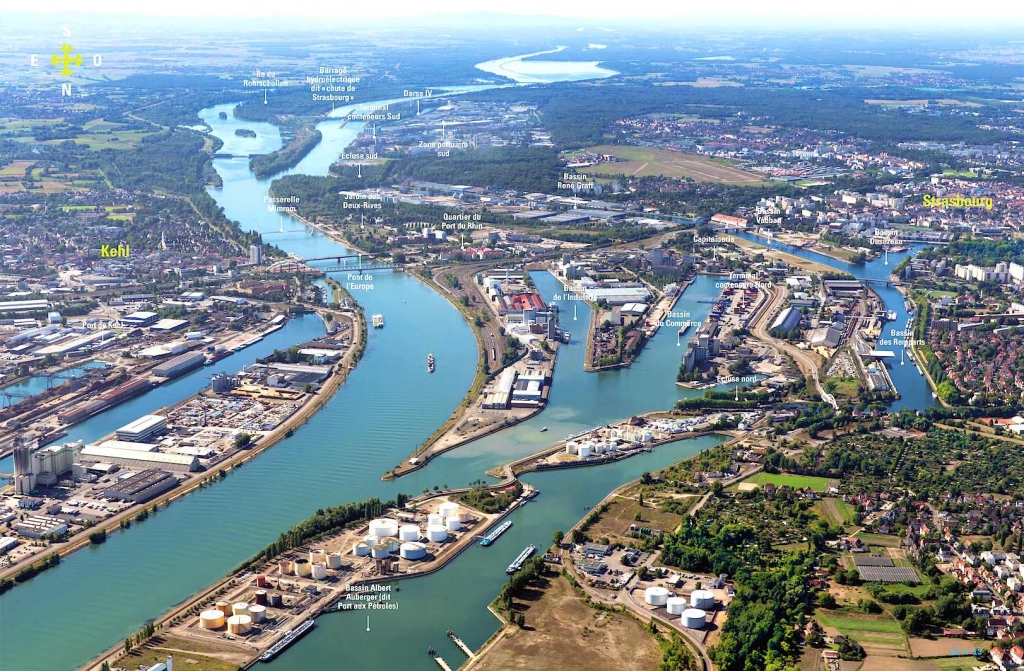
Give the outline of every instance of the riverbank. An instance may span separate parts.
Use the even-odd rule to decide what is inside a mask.
[[[144,510],[165,507],[226,475],[230,471],[238,468],[287,437],[319,411],[341,386],[356,365],[364,350],[365,321],[359,309],[347,315],[331,313],[334,319],[351,319],[353,323],[353,342],[347,353],[336,366],[335,371],[318,391],[310,396],[297,411],[272,430],[266,433],[248,449],[242,450],[218,463],[212,468],[168,491],[146,502],[146,506],[133,506],[99,523],[81,530],[58,548],[53,547],[32,557],[32,561],[24,561],[4,568],[0,573],[0,579],[9,578],[31,564],[40,557],[55,554],[62,558],[92,544],[89,535],[101,531],[108,533],[120,528],[122,522],[130,522]],[[179,403],[156,410],[152,414],[163,413],[172,408],[203,398],[201,393],[191,395]],[[326,310],[320,317],[325,319]]]
[[[272,557],[259,558],[244,566],[244,572],[228,576],[207,588],[152,622],[159,635],[182,641],[204,641],[211,649],[204,654],[193,652],[193,656],[220,659],[228,655],[244,655],[235,661],[239,668],[248,668],[259,661],[262,654],[302,622],[329,613],[354,610],[369,611],[373,608],[360,597],[375,593],[367,586],[429,576],[444,568],[518,508],[521,501],[527,501],[533,489],[525,487],[522,496],[513,500],[505,510],[495,513],[485,513],[458,502],[470,518],[468,524],[426,556],[422,563],[402,560],[406,572],[380,572],[373,557],[354,555],[352,549],[369,532],[370,520],[365,518],[286,550]],[[259,599],[256,589],[262,590],[268,600],[281,601],[281,605],[265,612],[267,620],[259,632],[244,639],[245,644],[234,643],[236,639],[199,626],[199,613],[220,604],[249,603]],[[403,506],[380,510],[379,517],[426,524],[428,514],[436,513],[442,505],[453,502],[470,488],[462,488],[411,498]],[[329,576],[321,579],[297,575],[294,570],[295,563],[310,562],[305,557],[322,556],[328,561],[336,554],[338,565]],[[126,654],[123,645],[114,645],[80,668],[97,671],[104,662],[112,665],[127,662],[132,653]],[[378,593],[388,593],[388,601],[395,596],[390,586]],[[148,642],[142,642],[137,647],[144,650],[154,647]]]
[[[412,572],[368,574],[352,565],[345,571],[348,578],[344,584],[330,583],[330,592],[301,602],[301,609],[291,614],[292,624],[337,610],[336,605],[344,594],[352,593],[351,586],[398,581],[435,574],[450,564],[466,550],[473,546],[479,535],[485,534],[521,508],[521,501],[529,500],[533,486],[523,483],[523,493],[501,513],[482,513],[459,501],[459,496],[473,488],[467,487],[426,494],[409,500],[403,510],[416,510],[421,518],[447,500],[456,502],[483,522],[473,526],[445,551]],[[153,621],[160,636],[169,631],[178,637],[182,626],[195,628],[199,611],[219,599],[232,604],[231,598],[246,596],[255,589],[264,589],[269,592],[280,591],[280,578],[274,578],[284,558],[305,557],[304,553],[338,548],[345,562],[353,558],[349,548],[369,529],[365,519],[355,525],[320,538],[314,538],[297,547],[288,549],[278,555],[260,559],[256,565],[244,564],[245,573],[238,574],[239,569]],[[538,456],[562,449],[561,444],[505,464],[506,477],[485,487],[492,492],[500,492],[519,481],[515,473],[518,466],[527,464]],[[259,647],[249,645],[247,662],[238,665],[246,668],[257,660],[261,651],[272,645],[281,628],[274,628],[272,638],[260,633]],[[116,644],[81,668],[95,671],[104,660],[110,661],[120,657],[123,646]],[[324,583],[307,579],[298,581],[289,573],[287,594],[303,593],[300,587]],[[669,442],[678,442],[697,437],[697,434],[687,434]],[[262,587],[255,575],[265,574]],[[528,505],[536,507],[538,499]],[[529,469],[518,471],[526,474]]]

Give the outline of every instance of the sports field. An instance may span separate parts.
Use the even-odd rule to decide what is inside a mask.
[[[809,488],[815,491],[822,492],[826,490],[829,479],[822,477],[785,474],[772,474],[760,472],[743,481],[746,483],[752,483],[763,487],[766,484],[770,483],[779,486],[787,485],[794,488]]]
[[[582,169],[584,173],[597,175],[608,174],[625,174],[629,176],[648,176],[652,175],[681,178],[689,178],[699,181],[741,185],[753,185],[763,183],[759,175],[732,167],[727,161],[658,148],[623,145],[604,145],[589,148],[585,151],[601,154],[614,154],[616,158],[625,160],[602,164]]]

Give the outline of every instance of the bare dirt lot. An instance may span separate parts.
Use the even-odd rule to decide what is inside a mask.
[[[651,671],[657,667],[661,658],[661,651],[656,641],[638,622],[623,614],[597,611],[585,605],[563,576],[550,576],[546,588],[531,590],[525,603],[516,606],[525,606],[526,628],[497,643],[481,661],[478,668],[487,671],[507,671],[556,669],[560,671],[591,671],[596,667],[628,671]]]

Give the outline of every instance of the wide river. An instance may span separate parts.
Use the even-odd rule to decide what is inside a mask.
[[[373,276],[373,289],[355,294],[367,313],[383,313],[387,328],[370,331],[365,358],[326,407],[293,435],[221,481],[170,506],[128,532],[113,534],[107,543],[72,554],[60,566],[0,597],[0,669],[59,671],[79,665],[224,575],[315,509],[376,496],[387,500],[399,491],[414,494],[434,485],[464,486],[495,466],[546,447],[564,435],[644,411],[670,408],[677,399],[696,394],[673,384],[681,353],[674,328],[662,329],[630,369],[594,374],[582,372],[585,332],[590,317],[586,304],[560,300],[561,312],[574,336],[560,352],[549,407],[536,418],[442,456],[425,469],[394,482],[381,482],[379,476],[406,456],[442,423],[459,403],[474,376],[477,354],[471,329],[447,301],[410,275],[384,272]],[[453,628],[472,648],[481,645],[499,626],[485,608],[505,580],[504,568],[527,542],[545,546],[555,531],[568,528],[613,487],[720,442],[715,436],[679,442],[612,465],[530,475],[525,479],[543,492],[535,502],[513,513],[514,526],[492,548],[471,547],[441,573],[400,583],[399,609],[372,614],[369,632],[364,616],[343,612],[320,617],[317,629],[274,662],[274,668],[299,670],[339,666],[363,669],[393,667],[435,669],[425,650],[431,645],[457,666],[463,659],[444,633]],[[245,159],[218,159],[213,163],[223,179],[223,188],[210,190],[229,216],[284,250],[306,256],[347,252],[346,248],[288,218],[269,211],[264,200],[271,180],[255,180]],[[140,415],[186,397],[206,385],[207,368],[150,392],[74,428],[69,437],[93,440]],[[200,115],[225,143],[222,152],[238,155],[275,150],[282,142],[276,126],[235,120],[228,104],[201,110]],[[324,333],[318,317],[297,318],[258,344],[220,362],[214,370],[236,370],[256,357]],[[322,175],[364,124],[353,121],[343,128],[334,117],[319,124],[324,141],[291,172]],[[698,277],[675,306],[696,321],[704,320],[711,306],[699,300],[717,296],[716,278]],[[562,287],[548,273],[533,274],[539,290],[549,302]],[[423,365],[428,351],[437,357],[437,371],[430,376]],[[235,136],[237,127],[256,131],[256,139]],[[894,376],[901,387],[918,383],[917,378]],[[356,106],[334,110],[339,118]],[[896,310],[891,296],[882,296]]]

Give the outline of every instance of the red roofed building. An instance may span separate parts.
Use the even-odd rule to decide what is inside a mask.
[[[713,224],[717,224],[729,228],[747,228],[748,220],[744,218],[721,214],[716,214],[711,217],[710,222]]]

